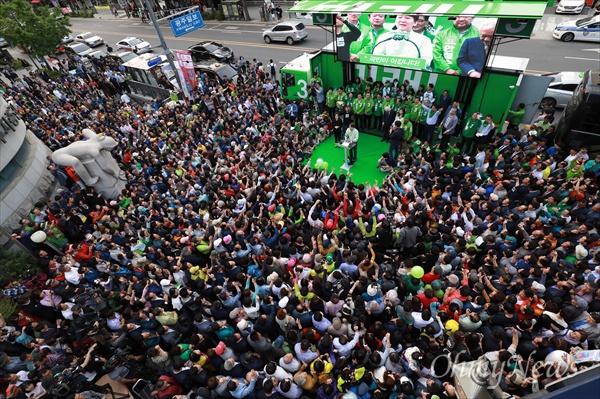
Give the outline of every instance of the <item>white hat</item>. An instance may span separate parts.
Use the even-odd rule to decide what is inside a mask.
[[[222,240],[223,239],[219,238],[217,239],[213,242],[214,246],[214,248],[221,246]]]
[[[371,284],[367,289],[367,294],[370,296],[375,296],[377,293],[377,288],[375,284]]]
[[[247,320],[240,320],[237,324],[237,328],[241,331],[245,330],[248,326],[249,324]]]
[[[535,291],[541,294],[545,293],[546,289],[546,287],[542,284],[538,282],[534,281],[532,284],[532,288],[536,290]]]
[[[168,286],[172,284],[170,280],[168,279],[163,279],[160,281],[160,285],[164,287]]]
[[[289,301],[289,297],[286,296],[281,299],[278,304],[279,308],[285,308],[287,305]]]
[[[580,260],[585,258],[588,256],[589,252],[583,245],[579,244],[578,244],[575,249],[575,254],[577,259]]]
[[[386,294],[386,298],[389,300],[394,301],[398,298],[398,294],[396,290],[392,289],[393,290],[389,290]]]

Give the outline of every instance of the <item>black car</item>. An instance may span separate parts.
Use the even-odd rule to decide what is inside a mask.
[[[222,62],[229,62],[233,61],[234,55],[232,50],[218,43],[209,41],[204,41],[191,46],[188,49],[194,62],[198,62],[202,60],[208,60],[213,59]]]

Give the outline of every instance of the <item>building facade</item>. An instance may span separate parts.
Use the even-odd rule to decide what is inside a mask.
[[[47,169],[49,162],[47,157],[51,155],[50,149],[30,131],[26,127],[15,106],[0,96],[0,225],[6,229],[18,227],[20,219],[28,216],[35,203],[46,199],[54,183],[54,177]]]

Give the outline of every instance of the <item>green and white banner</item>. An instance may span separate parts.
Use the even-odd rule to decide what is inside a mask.
[[[419,70],[427,68],[427,63],[425,59],[403,57],[382,55],[361,54],[358,62],[362,63],[379,65],[383,65],[401,68],[415,69]]]
[[[421,14],[451,16],[466,15],[477,17],[498,18],[510,18],[541,19],[548,1],[490,1],[478,0],[446,2],[442,1],[412,1],[394,0],[358,1],[330,0],[326,1],[318,0],[304,0],[290,8],[289,12],[340,13],[371,13],[398,14]]]

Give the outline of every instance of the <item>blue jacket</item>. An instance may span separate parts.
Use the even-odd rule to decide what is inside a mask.
[[[485,46],[483,42],[480,38],[476,37],[477,38],[470,38],[465,40],[460,50],[457,60],[457,64],[460,69],[463,76],[468,76],[469,71],[473,71],[482,72],[485,63],[486,55]]]

